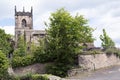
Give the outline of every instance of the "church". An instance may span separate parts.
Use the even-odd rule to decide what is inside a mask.
[[[23,6],[23,11],[17,11],[16,6],[15,7],[15,47],[17,47],[17,43],[18,43],[19,36],[22,36],[20,35],[24,36],[24,40],[26,41],[27,45],[27,49],[31,48],[30,47],[30,45],[33,41],[37,46],[39,38],[43,38],[45,35],[45,31],[43,30],[33,30],[33,10],[31,6],[31,11],[29,12],[25,12],[24,8]]]

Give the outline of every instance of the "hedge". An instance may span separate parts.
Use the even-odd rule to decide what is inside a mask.
[[[29,65],[33,64],[35,60],[34,59],[32,55],[26,55],[28,56],[21,57],[17,56],[12,59],[12,63],[11,63],[13,68],[20,67],[28,66]]]

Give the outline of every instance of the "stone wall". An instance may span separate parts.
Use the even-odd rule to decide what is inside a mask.
[[[73,76],[79,74],[83,74],[83,72],[91,71],[94,70],[107,67],[115,65],[120,65],[120,58],[113,54],[110,54],[108,55],[102,52],[100,54],[90,55],[84,55],[86,54],[82,55],[79,55],[78,58],[78,63],[79,67],[74,69],[69,70],[68,72],[68,76]]]
[[[16,68],[15,69],[9,68],[8,70],[9,74],[13,75],[17,75],[15,76],[19,75],[20,76],[33,73],[34,74],[35,73],[44,74],[45,73],[45,69],[46,65],[50,64],[49,63],[45,64],[43,64],[37,63],[39,64],[35,64],[24,67]]]
[[[78,58],[78,62],[79,66],[80,66],[85,69],[89,70],[93,70],[102,68],[114,65],[119,65],[120,64],[120,60],[116,55],[112,54],[108,55],[104,53],[100,53],[102,54],[88,55],[79,55]]]
[[[99,53],[101,54],[89,55],[79,55],[78,58],[78,63],[79,67],[74,69],[72,69],[68,71],[68,75],[71,76],[75,75],[79,73],[83,73],[84,72],[98,69],[107,67],[115,65],[120,65],[120,58],[113,54],[108,55],[104,53]],[[19,75],[24,75],[30,73],[38,73],[42,74],[45,73],[45,66],[49,64],[50,64],[52,63],[42,64],[38,63],[40,64],[35,64],[28,66],[14,69],[10,68],[8,69],[10,70],[8,70],[10,74]]]

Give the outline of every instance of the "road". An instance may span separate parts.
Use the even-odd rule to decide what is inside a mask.
[[[83,73],[84,74],[79,74],[75,76],[71,77],[68,78],[71,80],[120,80],[120,66],[112,66],[114,67],[104,68],[106,69],[101,69],[96,71]]]

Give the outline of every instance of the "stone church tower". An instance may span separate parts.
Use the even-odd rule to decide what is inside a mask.
[[[24,38],[27,44],[31,43],[31,39],[32,35],[31,35],[33,28],[33,17],[32,13],[33,11],[31,6],[31,12],[25,12],[24,8],[23,6],[23,10],[24,11],[20,12],[21,11],[17,12],[16,7],[15,5],[15,44],[16,42],[15,46],[17,47],[17,43],[19,36],[22,36],[20,35],[24,36]],[[28,44],[27,46],[29,46]]]
[[[16,5],[15,7],[15,48],[17,48],[17,47],[19,36],[23,36],[25,41],[26,41],[27,45],[27,49],[29,50],[31,44],[33,41],[35,45],[39,45],[39,41],[37,41],[41,38],[44,38],[46,33],[45,30],[33,30],[33,13],[32,15],[33,11],[32,7],[31,6],[31,11],[29,12],[25,12],[24,8],[23,6],[23,11],[17,11],[16,9]]]

